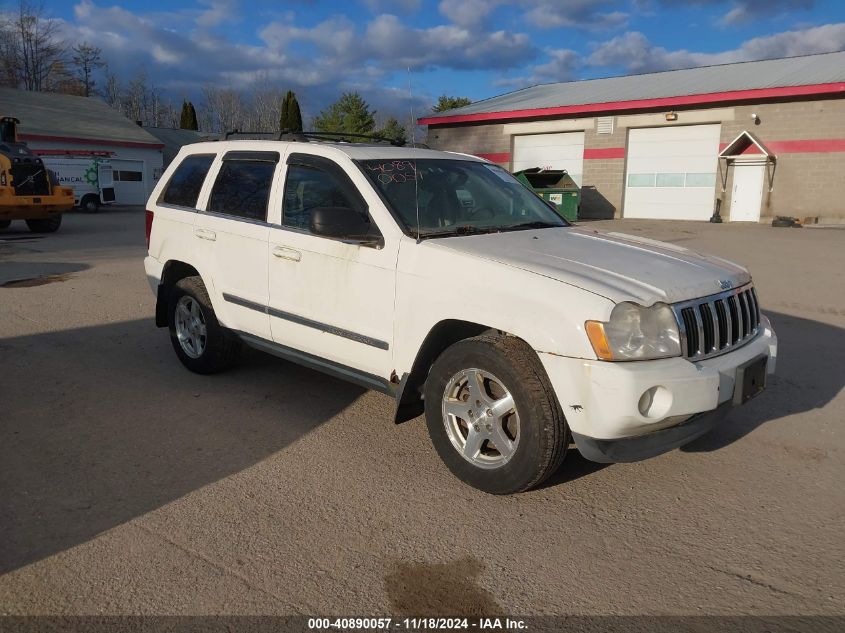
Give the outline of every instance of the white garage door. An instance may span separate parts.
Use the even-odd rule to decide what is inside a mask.
[[[628,141],[625,198],[623,216],[629,218],[708,220],[713,212],[719,146],[720,124],[640,129],[630,129]]]
[[[514,136],[513,172],[529,168],[538,167],[546,169],[565,169],[580,187],[582,181],[584,142],[584,132],[570,132],[563,133]]]
[[[146,205],[148,194],[146,187],[144,168],[144,162],[140,161],[120,159],[111,159],[113,171],[116,204],[139,205]]]

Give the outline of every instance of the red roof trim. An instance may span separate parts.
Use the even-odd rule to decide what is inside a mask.
[[[34,134],[20,134],[19,137],[23,140],[27,140],[53,142],[65,142],[94,145],[103,145],[119,147],[132,147],[148,149],[163,149],[164,145],[160,143],[155,143],[122,141],[103,139],[97,139],[62,136],[58,136]]]
[[[509,163],[511,156],[509,152],[503,152],[499,153],[476,153],[475,155],[482,158],[486,159],[492,162],[499,163]]]
[[[585,148],[583,152],[583,157],[585,160],[594,159],[620,159],[625,158],[626,151],[625,147],[618,147],[614,148]]]
[[[668,107],[736,101],[765,99],[782,97],[832,94],[845,92],[845,82],[772,88],[740,90],[692,95],[587,104],[497,112],[457,115],[438,117],[424,117],[417,120],[419,125],[439,125],[443,124],[484,121],[492,121],[598,112],[610,112],[626,110]]]
[[[765,145],[773,154],[810,153],[838,153],[845,152],[845,138],[837,139],[806,139],[774,141],[766,141]],[[726,143],[720,143],[719,149],[721,153],[729,144]]]
[[[767,147],[776,154],[801,153],[832,153],[845,152],[845,139],[816,139],[812,140],[795,140],[771,141],[766,143]]]

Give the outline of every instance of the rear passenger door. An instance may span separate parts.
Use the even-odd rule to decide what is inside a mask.
[[[215,311],[224,327],[266,339],[271,339],[269,318],[266,312],[268,301],[268,255],[267,248],[269,231],[267,212],[273,192],[274,177],[280,154],[276,152],[229,151],[218,160],[217,170],[212,172],[213,181],[203,210],[197,214],[194,231],[197,259],[208,274],[212,287],[208,291],[214,294]]]

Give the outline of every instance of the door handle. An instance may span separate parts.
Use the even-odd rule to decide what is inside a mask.
[[[273,255],[278,258],[298,262],[301,260],[301,252],[291,248],[281,246],[277,246],[273,248]]]
[[[211,241],[216,241],[216,232],[210,230],[197,228],[195,230],[195,234],[198,238]]]

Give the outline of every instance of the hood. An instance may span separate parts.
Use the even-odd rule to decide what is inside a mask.
[[[616,302],[632,300],[646,306],[659,302],[673,303],[715,294],[729,287],[738,287],[750,281],[750,276],[744,268],[721,258],[700,254],[672,244],[620,233],[606,233],[580,227],[555,228],[455,237],[432,240],[437,246],[497,262],[548,277],[587,290]]]

